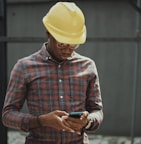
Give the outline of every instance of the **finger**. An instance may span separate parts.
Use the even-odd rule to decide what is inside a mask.
[[[67,132],[75,133],[75,130],[71,128],[64,125],[62,127],[63,132],[64,131],[69,131]]]
[[[88,117],[89,113],[88,111],[84,111],[83,115],[81,115],[80,119],[83,119]]]
[[[74,123],[70,121],[65,122],[68,123],[66,124],[70,126],[69,127],[76,131],[80,131],[83,125],[84,124],[78,123]]]
[[[64,115],[63,120],[63,124],[67,127],[71,128],[71,131],[70,130],[69,128],[69,132],[73,132],[73,133],[80,134],[81,126],[78,126],[78,124],[71,123],[70,121],[70,124],[67,120],[67,118],[66,120]],[[72,130],[73,130],[74,131],[72,131]]]
[[[68,118],[66,116],[62,116],[61,120],[62,118],[62,127],[63,131],[67,131],[70,132],[75,133],[74,129],[71,128],[66,119]]]
[[[83,115],[86,117],[90,114],[89,113],[88,111],[84,111]]]
[[[75,131],[76,134],[81,135],[81,132],[79,131]]]
[[[85,118],[81,119],[74,120],[74,118],[72,122],[72,119],[67,119],[67,122],[70,126],[72,128],[75,130],[79,130],[83,128],[83,127],[87,125],[88,121],[88,120],[86,116]]]
[[[80,118],[77,118],[69,117],[66,119],[75,123],[79,123],[80,122]]]
[[[81,134],[81,130],[79,129],[75,129],[68,127],[64,125],[64,128],[63,126],[62,131],[65,131],[78,134],[79,136]]]
[[[67,121],[67,116],[62,116],[62,121],[65,126],[70,127],[69,123]]]

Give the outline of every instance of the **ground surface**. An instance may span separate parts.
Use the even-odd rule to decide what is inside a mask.
[[[90,144],[131,144],[131,142],[130,138],[126,137],[120,137],[108,136],[94,135],[90,135],[89,134]],[[8,144],[24,144],[26,134],[24,132],[14,131],[10,130],[9,132],[8,130]],[[141,144],[141,137],[136,137],[134,140],[134,144]]]

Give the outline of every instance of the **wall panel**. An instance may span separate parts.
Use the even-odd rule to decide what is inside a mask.
[[[136,37],[137,21],[136,22],[137,16],[136,12],[131,6],[128,2],[122,1],[92,1],[89,0],[85,1],[75,1],[82,9],[86,18],[87,32],[88,38],[87,42],[78,49],[78,52],[82,54],[90,57],[95,60],[99,72],[104,108],[104,119],[103,123],[101,127],[97,132],[97,134],[112,135],[130,135],[131,129],[133,102],[132,104],[133,97],[136,97],[136,105],[133,106],[136,108],[136,115],[135,136],[141,136],[141,128],[139,127],[141,119],[140,109],[141,109],[140,103],[141,99],[140,95],[141,93],[140,84],[141,75],[140,77],[141,69],[141,65],[140,61],[141,57],[141,50],[138,51],[139,61],[137,67],[136,66],[136,50],[138,49],[136,41],[124,40],[127,37],[131,38]],[[42,18],[49,8],[54,2],[45,3],[29,3],[31,4],[18,3],[14,4],[9,3],[8,6],[7,20],[8,36],[12,37],[45,37],[45,33],[44,28],[42,24]],[[37,43],[8,43],[8,73],[10,73],[11,68],[18,58],[28,55],[33,52],[39,49],[44,41]],[[99,41],[95,41],[95,37],[102,38],[117,38],[115,42],[113,39],[106,41],[101,40]],[[135,67],[138,72],[137,81],[133,81],[135,80]],[[134,86],[135,82],[137,85],[136,94],[135,96],[134,90]],[[124,38],[121,42],[118,38]]]

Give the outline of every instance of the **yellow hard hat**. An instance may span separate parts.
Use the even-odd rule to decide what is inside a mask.
[[[86,32],[85,19],[83,14],[79,7],[77,7],[75,3],[71,2],[59,2],[55,4],[43,18],[43,23],[45,27],[55,39],[59,42],[71,44],[81,44],[85,42],[86,40]]]

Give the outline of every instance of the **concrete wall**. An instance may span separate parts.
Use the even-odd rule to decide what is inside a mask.
[[[77,51],[82,54],[90,57],[95,60],[99,73],[100,78],[102,95],[104,107],[104,120],[102,125],[96,134],[111,135],[130,135],[134,130],[135,125],[135,136],[141,136],[141,126],[140,128],[141,115],[140,111],[141,107],[140,103],[141,101],[141,91],[140,87],[141,83],[140,78],[141,80],[141,57],[140,42],[136,42],[132,37],[136,37],[137,33],[138,20],[136,11],[128,2],[124,1],[109,1],[105,0],[97,1],[87,0],[79,1],[77,0],[76,3],[80,6],[83,11],[86,18],[87,31],[88,39],[86,43],[80,47]],[[23,1],[9,0],[7,4],[7,35],[10,37],[18,37],[22,38],[26,37],[45,38],[45,33],[44,28],[42,22],[42,18],[48,10],[55,2],[45,2],[44,0],[38,1]],[[39,49],[44,41],[32,42],[18,42],[18,39],[17,42],[8,42],[8,77],[13,66],[18,59],[31,53]]]

